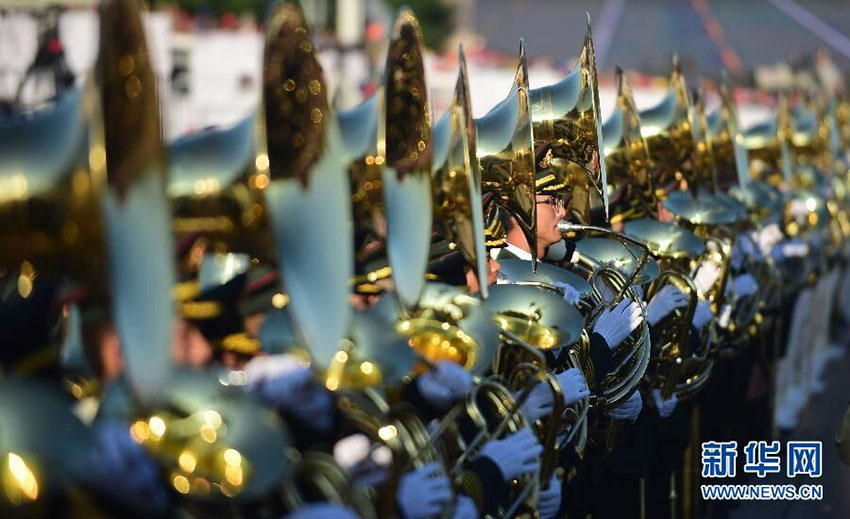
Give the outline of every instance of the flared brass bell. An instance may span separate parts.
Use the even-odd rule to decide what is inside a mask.
[[[534,127],[534,140],[535,150],[545,145],[551,145],[553,160],[548,170],[567,188],[572,190],[577,212],[588,219],[591,202],[591,189],[602,203],[607,220],[608,201],[606,163],[603,152],[603,133],[599,97],[595,55],[589,14],[586,14],[586,32],[577,67],[558,83],[530,90],[531,115]]]
[[[2,116],[0,138],[0,270],[16,270],[26,263],[33,274],[58,279],[66,277],[86,288],[89,302],[103,307],[117,329],[127,370],[135,389],[147,399],[154,399],[170,369],[173,309],[170,293],[176,277],[168,203],[165,194],[165,167],[155,80],[150,64],[138,2],[130,0],[105,1],[100,14],[100,41],[97,69],[82,91],[73,86],[36,113]]]
[[[705,250],[705,243],[690,231],[673,223],[667,223],[652,219],[640,219],[627,222],[624,227],[624,234],[643,240],[654,255],[658,257],[674,259],[700,256]]]
[[[711,139],[712,154],[715,162],[716,184],[713,190],[717,192],[726,192],[733,187],[745,185],[749,178],[749,161],[746,149],[743,144],[737,110],[728,81],[724,79],[721,83],[719,90],[721,105],[714,111],[706,116],[708,133]]]
[[[621,68],[617,67],[615,71],[615,79],[617,86],[617,99],[615,108],[608,120],[603,124],[604,152],[608,182],[627,205],[621,209],[612,209],[611,222],[615,223],[624,220],[656,215],[658,202],[653,185],[649,152],[646,141],[641,134],[641,123],[639,114],[635,104],[631,88]]]
[[[696,163],[694,137],[690,111],[690,100],[685,82],[679,64],[678,56],[674,56],[670,83],[664,98],[652,108],[640,111],[641,132],[647,143],[653,167],[652,175],[657,194],[662,200],[669,191],[679,189],[687,174],[693,171]]]
[[[318,369],[326,388],[332,391],[381,387],[385,387],[399,382],[414,369],[417,354],[408,345],[408,339],[389,324],[374,310],[364,314],[355,314],[347,338],[343,340],[327,367]]]
[[[482,192],[496,194],[498,203],[512,215],[530,244],[537,244],[534,147],[529,101],[528,73],[524,45],[521,39],[517,68],[512,87],[507,97],[483,116],[474,120],[477,137],[477,153],[481,172]],[[536,247],[530,247],[532,265],[536,266]]]
[[[344,159],[348,162],[355,230],[359,238],[371,233],[376,240],[386,240],[386,258],[389,265],[396,296],[407,309],[414,308],[424,286],[429,252],[433,213],[431,172],[433,157],[432,124],[424,66],[424,51],[419,23],[412,11],[406,8],[398,11],[392,24],[385,68],[378,91],[361,105],[338,116],[345,143]],[[357,257],[360,262],[365,258],[364,247],[371,245],[368,241],[361,241],[358,245]]]
[[[787,98],[780,96],[777,103],[776,112],[772,119],[754,125],[743,130],[741,134],[742,143],[748,154],[750,162],[749,171],[749,179],[759,179],[779,188],[789,189],[791,185],[792,165],[790,147],[790,110]]]
[[[434,169],[432,175],[434,210],[434,221],[440,232],[451,244],[455,244],[472,267],[479,282],[481,296],[486,299],[488,292],[487,278],[488,272],[488,260],[484,237],[484,220],[482,206],[481,174],[476,149],[477,142],[475,125],[471,109],[465,57],[462,46],[459,50],[459,72],[452,100],[442,117],[438,120],[433,129]]]
[[[291,475],[294,468],[293,448],[287,431],[276,413],[260,405],[240,387],[230,387],[234,381],[210,371],[177,370],[171,377],[159,403],[151,408],[140,408],[121,379],[112,385],[103,397],[112,412],[124,413],[109,418],[130,421],[130,435],[154,457],[168,473],[167,484],[183,499],[202,502],[231,499],[254,499],[269,492]],[[126,408],[120,410],[113,405],[121,401]],[[269,456],[270,451],[280,455]]]
[[[77,486],[82,484],[90,473],[95,446],[91,431],[71,413],[66,395],[57,389],[30,379],[8,377],[0,380],[0,450],[3,454],[2,475],[0,483],[0,512],[11,517],[41,517],[49,515],[48,503],[59,497],[72,495],[80,490]],[[72,498],[65,506],[75,509]]]
[[[628,244],[608,238],[595,237],[581,239],[576,242],[576,251],[581,254],[590,258],[603,265],[609,265],[614,267],[627,277],[631,276],[637,267],[643,252],[640,248],[630,243]],[[641,284],[649,283],[659,275],[659,267],[657,262],[649,257],[646,262],[634,278],[636,283]]]
[[[482,375],[491,365],[498,346],[498,330],[494,324],[486,306],[481,301],[458,288],[440,283],[427,283],[415,313],[405,315],[399,312],[391,298],[382,298],[369,313],[378,315],[383,321],[407,338],[410,347],[419,356],[432,363],[444,360],[456,362],[474,375]]]
[[[539,287],[524,285],[504,284],[491,287],[491,295],[486,304],[499,328],[509,331],[534,347],[544,350],[564,347],[574,344],[581,336],[584,322],[580,312],[552,291]]]
[[[336,122],[330,112],[322,70],[314,50],[309,27],[298,3],[280,2],[268,21],[265,44],[263,76],[263,110],[265,131],[260,133],[257,146],[258,158],[266,156],[268,181],[263,193],[278,259],[281,280],[290,298],[289,309],[294,324],[317,365],[327,366],[337,351],[339,342],[346,336],[351,313],[348,300],[354,263],[352,235],[349,231],[352,217],[349,185],[342,153],[342,142]]]
[[[532,272],[528,261],[517,259],[505,259],[499,260],[500,268],[500,276],[504,276],[513,283],[536,283],[554,286],[561,284],[569,284],[581,297],[590,292],[591,288],[587,281],[575,274],[565,269],[546,263],[539,264],[537,272]]]

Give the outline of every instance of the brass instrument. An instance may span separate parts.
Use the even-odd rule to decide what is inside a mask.
[[[707,382],[713,367],[713,359],[709,356],[710,347],[716,340],[713,321],[706,325],[700,335],[697,350],[690,349],[690,333],[693,314],[700,295],[690,274],[690,261],[705,254],[705,243],[689,231],[675,224],[646,219],[626,222],[624,233],[645,241],[660,265],[661,273],[647,290],[646,297],[647,302],[666,284],[673,285],[688,296],[688,305],[682,309],[676,309],[657,325],[658,338],[653,345],[654,353],[650,362],[648,382],[651,387],[660,389],[665,400],[674,393],[680,401],[696,395]]]
[[[465,57],[462,46],[459,50],[459,73],[452,100],[443,116],[438,120],[433,129],[434,147],[434,169],[432,175],[434,207],[434,221],[449,242],[449,247],[457,246],[473,269],[479,282],[481,296],[486,299],[488,292],[488,259],[484,239],[484,220],[482,208],[481,172],[476,151],[477,141],[476,129],[471,110]]]
[[[636,288],[638,284],[650,281],[658,274],[658,265],[651,259],[646,245],[635,239],[608,229],[591,226],[577,225],[562,221],[558,227],[567,239],[575,239],[576,233],[591,233],[604,236],[586,238],[576,242],[577,261],[576,269],[584,275],[590,284],[591,314],[584,316],[588,326],[604,308],[613,307],[625,298],[638,303],[642,302],[642,295]],[[595,408],[607,410],[616,407],[627,400],[637,387],[645,372],[649,361],[651,347],[648,324],[644,318],[642,324],[615,350],[614,357],[616,368],[606,376],[601,387],[596,390]]]
[[[145,401],[154,400],[168,376],[171,365],[171,323],[174,307],[169,295],[176,276],[164,181],[165,167],[154,78],[150,66],[137,2],[126,0],[106,1],[101,13],[100,46],[97,72],[82,90],[70,88],[41,111],[30,114],[12,114],[3,128],[0,149],[0,249],[0,267],[15,270],[22,267],[31,275],[52,276],[58,280],[66,276],[87,289],[89,302],[107,307],[118,332],[130,380]],[[44,154],[42,146],[52,151]]]
[[[537,244],[534,147],[529,101],[528,72],[523,42],[520,41],[518,65],[513,84],[507,97],[483,116],[474,120],[477,137],[476,150],[481,172],[482,191],[496,194],[500,203],[516,220],[528,243]],[[532,267],[536,268],[536,248],[531,246]]]
[[[653,218],[657,216],[657,198],[653,182],[649,152],[645,139],[641,136],[641,121],[628,80],[624,77],[622,69],[617,67],[615,71],[615,79],[617,87],[617,103],[611,117],[603,123],[604,151],[608,182],[613,186],[618,199],[625,201],[628,206],[610,216],[611,225],[617,225],[626,220],[645,217]]]
[[[560,452],[571,445],[580,455],[584,450],[586,439],[586,421],[588,402],[582,400],[565,409],[561,387],[554,375],[572,367],[580,369],[585,375],[592,374],[592,367],[587,362],[587,342],[582,330],[583,321],[579,312],[567,303],[556,292],[553,286],[542,283],[502,284],[492,287],[487,307],[500,331],[500,346],[493,362],[493,373],[505,380],[507,385],[517,391],[528,392],[541,381],[546,384],[553,397],[553,410],[548,417],[538,421],[534,426],[544,448],[538,480],[541,485],[548,483],[558,463]],[[525,399],[521,392],[515,405],[521,405]]]
[[[252,115],[228,128],[216,128],[181,138],[168,145],[168,178],[167,193],[172,205],[174,234],[178,238],[197,233],[211,241],[210,249],[219,252],[243,252],[266,261],[275,261],[275,253],[267,218],[263,190],[269,180],[267,172],[268,156],[256,154],[258,118]]]
[[[591,193],[601,201],[607,218],[608,202],[606,164],[603,153],[603,136],[594,48],[589,14],[587,14],[585,37],[577,67],[558,83],[530,90],[531,115],[534,128],[534,144],[536,148],[549,143],[552,147],[552,163],[549,169],[559,180],[561,184],[570,188],[573,192],[571,209],[584,223],[589,223],[591,203]]]
[[[338,230],[347,228],[351,221],[350,197],[345,167],[341,159],[341,138],[328,104],[322,72],[313,48],[309,28],[297,3],[284,2],[277,7],[269,20],[265,45],[263,79],[264,131],[259,132],[257,166],[263,166],[257,174],[262,178],[264,200],[278,258],[281,280],[290,298],[289,307],[299,334],[304,338],[314,360],[321,366],[327,366],[337,352],[339,343],[346,335],[351,312],[348,302],[349,282],[353,274],[352,236]],[[328,239],[303,239],[306,235]]]
[[[609,180],[618,186],[614,191],[628,203],[611,217],[612,224],[624,224],[623,233],[644,242],[657,262],[661,274],[657,273],[644,298],[647,302],[665,284],[672,283],[689,296],[689,304],[686,310],[677,309],[665,319],[665,325],[659,328],[663,337],[653,343],[648,373],[649,386],[660,388],[667,399],[672,392],[681,395],[698,380],[702,383],[707,380],[711,367],[707,366],[698,377],[688,374],[686,367],[700,364],[704,359],[699,352],[689,352],[690,324],[696,300],[696,293],[686,265],[682,269],[681,259],[701,255],[705,249],[704,243],[687,230],[673,223],[663,223],[656,220],[659,195],[653,187],[652,166],[646,141],[641,134],[641,122],[628,81],[623,77],[621,69],[617,69],[616,74],[618,89],[617,104],[612,115],[605,124],[606,147],[605,156],[608,163]],[[628,263],[627,271],[634,268]],[[634,262],[633,258],[624,258],[630,262]]]
[[[343,137],[342,156],[348,164],[355,230],[358,236],[357,259],[362,262],[368,259],[369,247],[374,240],[386,240],[386,255],[396,295],[407,310],[413,308],[422,291],[429,254],[433,207],[431,178],[433,154],[432,123],[424,72],[424,55],[421,32],[418,21],[410,10],[402,9],[397,13],[393,23],[383,78],[378,92],[358,106],[337,116]]]

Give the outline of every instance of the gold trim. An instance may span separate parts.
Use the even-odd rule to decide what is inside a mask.
[[[195,280],[191,280],[189,281],[181,282],[174,285],[172,292],[173,299],[178,302],[185,302],[195,298],[201,293],[199,281]]]
[[[188,301],[180,304],[179,307],[180,315],[187,319],[199,320],[216,318],[222,314],[222,305],[217,301]]]
[[[229,335],[223,338],[220,345],[223,350],[229,351],[246,355],[252,355],[258,353],[261,348],[261,344],[259,340],[245,333],[238,333]]]

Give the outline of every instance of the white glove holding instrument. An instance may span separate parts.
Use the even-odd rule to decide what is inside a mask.
[[[693,326],[699,330],[709,322],[713,317],[713,311],[712,313],[710,302],[706,300],[699,300],[696,305],[692,320]]]
[[[564,397],[564,405],[569,406],[581,400],[590,396],[590,392],[583,374],[578,368],[571,368],[556,375],[556,377],[562,389]]]
[[[539,514],[539,519],[554,519],[561,505],[561,493],[562,487],[561,483],[554,474],[549,481],[548,487],[541,490],[538,500],[537,507]]]
[[[540,462],[539,457],[543,449],[533,432],[527,427],[515,433],[500,440],[490,440],[483,445],[478,456],[487,457],[499,467],[504,480],[509,481],[527,473],[537,472]]]
[[[643,317],[640,303],[631,301],[627,299],[624,299],[612,309],[607,308],[601,312],[594,323],[593,332],[598,333],[604,338],[610,349],[612,349],[618,346],[641,324]]]
[[[678,401],[676,395],[672,395],[669,399],[663,401],[660,389],[653,389],[652,395],[656,408],[659,414],[662,418],[666,418],[670,416],[675,409]]]
[[[564,405],[569,406],[584,398],[589,397],[590,393],[583,375],[579,369],[571,368],[555,376],[562,390]],[[531,391],[522,408],[523,413],[531,420],[535,421],[550,415],[553,409],[552,393],[548,384],[540,382]]]
[[[575,306],[579,302],[581,295],[573,286],[568,283],[554,282],[551,285],[557,288],[563,292],[563,299],[569,304]]]
[[[549,415],[553,409],[553,404],[552,393],[547,383],[539,382],[531,391],[521,406],[523,414],[531,421],[536,421]]]
[[[714,263],[706,262],[699,267],[694,277],[694,282],[701,294],[706,294],[711,288],[717,280],[720,274],[720,269]]]
[[[403,475],[400,482],[396,496],[398,504],[404,518],[409,519],[426,519],[440,515],[451,497],[450,483],[448,478],[441,471],[439,465],[435,462],[431,462],[421,468]]]
[[[438,361],[433,369],[423,374],[416,379],[416,384],[423,397],[432,405],[438,408],[446,409],[457,400],[464,397],[474,385],[472,375],[457,363],[450,361]]]
[[[674,310],[687,305],[689,297],[676,287],[672,285],[666,285],[654,295],[646,307],[646,315],[649,326],[654,326],[668,315]]]
[[[620,420],[626,420],[633,422],[639,417],[643,404],[640,392],[635,391],[626,401],[618,407],[607,412],[608,416]]]
[[[274,406],[290,413],[299,420],[317,431],[325,433],[333,426],[333,398],[328,390],[317,382],[311,369],[289,354],[258,358],[256,364],[253,360],[246,365],[245,371],[248,387],[254,390],[262,398]]]

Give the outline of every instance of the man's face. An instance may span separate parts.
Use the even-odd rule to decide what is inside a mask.
[[[557,227],[558,222],[566,216],[566,212],[562,197],[559,195],[547,195],[536,195],[537,205],[536,209],[537,213],[536,219],[538,238],[538,246],[545,248],[561,240],[562,236]]]

